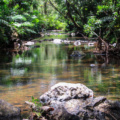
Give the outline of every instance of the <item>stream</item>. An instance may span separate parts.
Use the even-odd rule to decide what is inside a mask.
[[[22,53],[13,55],[8,52],[0,52],[0,99],[6,100],[8,102],[16,106],[21,108],[23,117],[27,117],[28,108],[25,104],[25,101],[31,100],[31,96],[38,98],[42,94],[48,90],[51,86],[59,82],[81,83],[85,85],[94,91],[94,96],[105,96],[111,100],[120,100],[120,59],[105,57],[107,56],[95,55],[91,52],[96,48],[93,46],[88,45],[88,41],[78,37],[70,37],[65,34],[59,33],[61,34],[53,34],[48,36],[37,38],[36,41],[47,39],[61,39],[73,41],[71,44],[65,43],[61,43],[55,44],[51,41],[46,41],[39,44],[39,47],[31,47],[31,49]],[[73,57],[71,55],[73,51],[77,51],[85,53],[85,56]],[[81,40],[83,44],[76,46],[73,44],[75,40]]]

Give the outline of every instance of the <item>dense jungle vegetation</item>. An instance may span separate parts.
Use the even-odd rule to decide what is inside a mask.
[[[99,50],[103,50],[107,53],[111,50],[112,52],[110,44],[112,43],[116,43],[114,46],[114,51],[119,50],[120,36],[120,0],[28,0],[1,0],[0,3],[0,47],[5,47],[9,45],[14,41],[18,39],[24,40],[25,39],[27,40],[32,37],[36,37],[39,36],[40,32],[45,31],[49,29],[59,29],[69,31],[74,31],[79,33],[80,35],[90,37],[95,37],[98,42],[98,46]],[[102,48],[102,43],[104,44],[104,48]]]

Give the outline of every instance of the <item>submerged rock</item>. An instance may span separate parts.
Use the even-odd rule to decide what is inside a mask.
[[[120,102],[115,102],[107,100],[105,97],[98,97],[94,98],[93,95],[93,91],[85,86],[86,85],[81,84],[63,83],[59,83],[55,85],[54,85],[49,91],[44,94],[40,96],[40,100],[43,105],[46,105],[51,107],[55,109],[54,110],[48,113],[47,116],[44,116],[49,120],[119,120],[120,118]]]
[[[53,42],[55,44],[61,44],[62,42],[62,40],[60,39],[54,39]]]
[[[20,116],[21,111],[20,108],[15,107],[7,102],[3,100],[0,100],[0,119],[5,117],[6,118],[15,117]]]
[[[62,44],[62,43],[66,44],[70,44],[71,42],[72,41],[68,40],[68,37],[66,40],[58,39],[54,39],[51,41],[55,44]]]
[[[74,57],[78,57],[85,56],[85,52],[84,54],[81,50],[80,52],[78,51],[73,51],[71,55],[70,56]]]
[[[71,33],[70,36],[73,37],[76,35],[75,33]]]
[[[73,44],[76,46],[77,46],[81,45],[81,41],[79,40],[75,41]]]
[[[90,42],[89,41],[88,46],[95,46],[95,42]]]

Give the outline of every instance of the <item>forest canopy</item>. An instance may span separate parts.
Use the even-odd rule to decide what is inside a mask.
[[[109,48],[109,43],[116,43],[116,47],[119,47],[120,38],[119,33],[120,35],[120,1],[118,0],[65,0],[28,0],[30,1],[24,0],[1,0],[0,3],[0,41],[1,45],[0,47],[10,44],[12,40],[17,38],[22,39],[26,39],[32,36],[39,34],[40,31],[51,29],[59,29],[69,31],[73,31],[78,32],[88,37],[97,37],[99,43],[104,43],[106,52]],[[101,46],[99,46],[99,49],[101,49]]]

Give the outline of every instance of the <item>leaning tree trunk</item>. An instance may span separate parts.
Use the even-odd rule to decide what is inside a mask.
[[[102,42],[105,46],[105,51],[107,56],[109,50],[109,46],[108,43],[99,36],[98,37],[98,45],[99,43],[98,47],[99,45],[99,50],[102,50]]]

